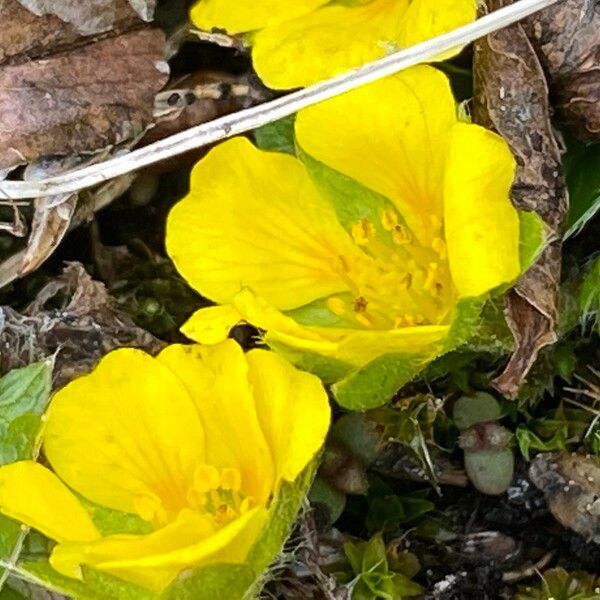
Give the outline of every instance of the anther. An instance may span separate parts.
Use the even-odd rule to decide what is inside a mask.
[[[334,296],[329,298],[328,298],[326,303],[329,310],[334,314],[338,316],[342,316],[346,312],[347,308],[346,303],[339,297]]]
[[[410,243],[412,239],[410,231],[405,227],[399,224],[393,228],[392,234],[392,238],[395,244],[400,245],[405,245]]]
[[[398,217],[396,213],[393,209],[385,209],[381,216],[381,221],[383,228],[387,231],[392,231],[398,224]]]
[[[353,225],[351,230],[352,236],[356,244],[361,245],[367,245],[375,233],[373,225],[366,219],[361,219]]]
[[[368,302],[363,296],[356,298],[354,304],[353,308],[354,312],[359,313],[363,313],[367,310]]]

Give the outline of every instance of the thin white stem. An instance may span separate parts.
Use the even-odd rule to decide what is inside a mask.
[[[289,94],[269,102],[222,117],[179,133],[133,152],[103,162],[38,181],[5,181],[0,184],[0,195],[14,199],[64,194],[81,190],[187,152],[254,129],[293,114],[305,108],[418,64],[429,61],[449,50],[465,45],[479,38],[510,25],[538,11],[555,4],[558,0],[521,0],[482,17],[476,21],[434,38],[394,53],[347,73]]]

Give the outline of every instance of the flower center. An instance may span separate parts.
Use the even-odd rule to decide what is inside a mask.
[[[328,307],[333,313],[350,321],[356,326],[365,328],[386,329],[418,325],[437,325],[444,321],[453,302],[454,294],[448,266],[446,245],[442,237],[442,223],[438,218],[430,216],[430,228],[433,233],[430,246],[423,246],[405,225],[401,223],[396,212],[390,209],[382,211],[378,224],[363,218],[354,223],[351,229],[352,238],[361,251],[360,255],[351,259],[341,256],[339,269],[351,293],[333,296],[328,299]]]
[[[244,514],[254,506],[254,499],[246,496],[241,489],[242,478],[238,469],[226,468],[219,470],[210,465],[202,465],[195,470],[194,481],[188,493],[188,501],[191,507],[213,516],[216,527],[221,527]]]

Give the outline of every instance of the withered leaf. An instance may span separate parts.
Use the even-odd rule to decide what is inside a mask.
[[[10,348],[10,352],[3,352],[0,356],[0,364],[2,372],[40,360],[56,353],[55,386],[62,386],[76,376],[89,371],[100,358],[109,351],[122,346],[138,347],[155,353],[165,345],[147,332],[134,324],[131,317],[119,310],[103,284],[93,280],[79,263],[70,263],[61,276],[49,282],[42,288],[33,302],[22,314],[9,307],[0,307],[0,343],[3,348]],[[65,298],[63,305],[56,308],[56,301]],[[53,308],[46,307],[51,299]]]
[[[556,340],[555,327],[557,320],[557,297],[560,278],[561,250],[559,239],[567,211],[567,194],[561,168],[561,156],[551,125],[547,83],[540,63],[521,25],[517,24],[492,34],[475,45],[475,88],[474,117],[477,122],[500,133],[510,146],[518,165],[512,196],[513,203],[520,209],[538,212],[548,227],[550,244],[533,267],[528,270],[507,297],[507,320],[515,338],[516,349],[505,371],[495,382],[496,387],[508,397],[514,397],[541,349]],[[511,3],[510,0],[488,0],[488,10],[494,10]]]
[[[18,65],[9,65],[0,69],[0,169],[29,162],[42,156],[80,154],[123,142],[141,133],[152,120],[154,97],[167,81],[168,69],[163,61],[165,40],[163,33],[157,30],[144,30],[129,33],[55,55],[45,59]]]
[[[525,24],[528,35],[548,75],[551,86],[552,102],[557,110],[557,117],[581,139],[585,141],[598,141],[600,137],[600,4],[595,0],[563,0],[528,19]]]
[[[575,531],[589,541],[600,543],[600,462],[597,457],[589,456],[546,453],[537,456],[532,462],[529,473],[534,484],[544,492],[549,508],[553,515],[562,525]]]
[[[65,49],[73,45],[86,43],[90,41],[71,24],[63,21],[53,14],[46,14],[39,16],[27,9],[17,0],[0,0],[0,63],[7,61],[13,62],[28,62],[33,59]],[[138,15],[127,0],[116,0],[114,21],[110,31],[115,34],[123,33],[134,28],[139,28],[140,22]]]
[[[112,28],[117,18],[116,0],[17,0],[26,8],[38,16],[55,15],[63,21],[72,25],[83,35],[88,35],[105,32]],[[130,0],[131,6],[143,20],[148,21],[152,20],[156,3],[155,0]]]

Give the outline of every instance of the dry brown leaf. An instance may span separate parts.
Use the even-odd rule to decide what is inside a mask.
[[[583,141],[597,141],[600,137],[600,4],[595,0],[564,0],[526,20],[526,30],[549,77],[553,104],[557,110],[558,117]]]
[[[18,0],[0,0],[0,64],[6,61],[13,63],[24,62],[62,50],[72,46],[88,43],[90,39],[85,37],[72,25],[63,21],[53,14],[39,16],[23,7]],[[119,34],[140,26],[140,19],[127,0],[116,0],[116,16],[111,30],[111,34]]]
[[[19,272],[19,276],[23,276],[36,270],[56,249],[68,231],[77,205],[78,194],[68,194],[58,197],[54,196],[39,198],[34,201],[34,214],[31,229],[31,233]]]
[[[83,35],[90,35],[105,32],[112,29],[117,19],[117,0],[18,0],[22,5],[37,16],[54,15],[64,22],[72,25]],[[130,5],[143,20],[148,21],[152,20],[156,3],[155,0],[130,0]]]
[[[154,97],[167,81],[168,69],[163,61],[164,51],[164,34],[157,30],[145,30],[126,34],[40,60],[19,65],[9,65],[0,69],[0,168],[7,168],[32,161],[42,156],[80,154],[123,142],[141,133],[152,120]]]
[[[39,360],[56,353],[55,385],[60,387],[76,376],[89,371],[100,358],[109,351],[122,346],[137,347],[152,352],[160,350],[164,344],[134,324],[130,316],[120,311],[102,283],[93,280],[79,263],[70,263],[59,278],[49,282],[38,294],[35,300],[22,314],[9,307],[0,307],[0,344],[2,348],[10,348],[10,352],[3,352],[0,356],[1,372]],[[62,306],[50,308],[45,307],[51,299],[55,305],[59,298],[66,298]]]
[[[489,36],[475,44],[475,71],[476,91],[474,107],[475,121],[500,133],[509,144],[518,164],[512,199],[517,208],[537,212],[548,226],[551,243],[534,266],[527,271],[507,297],[507,320],[516,342],[516,349],[505,371],[495,382],[496,387],[508,397],[514,397],[541,349],[556,340],[555,327],[557,320],[557,297],[560,278],[561,256],[560,233],[567,210],[567,194],[561,168],[561,156],[551,125],[547,83],[540,63],[521,25],[517,24]],[[510,0],[488,0],[488,10],[494,10],[511,3]]]
[[[548,505],[553,515],[562,525],[575,531],[589,541],[600,543],[600,462],[597,457],[572,454],[561,455],[550,453],[539,454],[532,462],[529,471],[532,481],[545,494]]]

